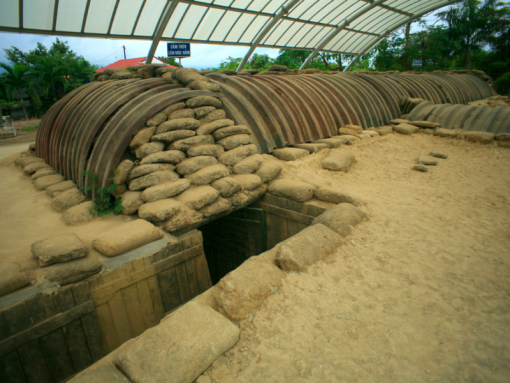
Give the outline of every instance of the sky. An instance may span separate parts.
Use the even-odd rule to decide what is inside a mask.
[[[125,46],[127,58],[146,57],[151,45],[151,41],[131,40],[122,40],[72,37],[61,37],[59,39],[67,41],[72,50],[93,64],[103,67],[123,58],[123,46]],[[189,68],[204,69],[216,67],[229,56],[234,57],[244,57],[249,47],[239,47],[223,45],[199,44],[191,43],[191,57],[182,59],[182,65]],[[57,38],[53,36],[0,32],[0,62],[7,62],[4,49],[14,46],[25,52],[34,49],[39,41],[48,48]],[[253,53],[266,54],[275,59],[278,54],[278,49],[259,48]],[[160,42],[155,56],[166,56],[166,42]],[[437,19],[432,15],[425,18],[430,24]],[[420,29],[418,23],[413,23],[412,33]]]

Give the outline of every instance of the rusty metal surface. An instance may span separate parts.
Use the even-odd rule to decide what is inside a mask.
[[[248,125],[252,130],[262,150],[268,152],[277,147],[307,142],[336,135],[339,128],[347,124],[357,124],[366,128],[385,125],[392,119],[400,117],[402,100],[409,97],[426,99],[438,104],[463,104],[492,96],[491,90],[485,82],[476,77],[468,75],[421,74],[402,74],[374,75],[353,73],[332,75],[327,74],[275,76],[264,75],[252,76],[227,76],[215,73],[207,75],[222,87],[222,99],[228,116],[240,124]]]

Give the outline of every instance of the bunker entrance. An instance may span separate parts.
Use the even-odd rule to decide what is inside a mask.
[[[263,253],[267,250],[267,239],[264,212],[262,209],[252,208],[245,208],[234,212],[227,216],[222,217],[200,228],[203,235],[203,244],[211,278],[213,285],[230,272],[234,270],[250,257],[256,255]]]

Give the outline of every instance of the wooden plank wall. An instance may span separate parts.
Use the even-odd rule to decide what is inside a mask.
[[[141,334],[147,329],[156,325],[165,315],[211,287],[211,281],[203,248],[201,232],[195,230],[182,238],[179,242],[168,246],[153,256],[134,260],[118,269],[98,275],[91,283],[92,287],[91,293],[108,352],[112,351],[128,340]]]
[[[61,288],[55,294],[49,295],[41,293],[4,309],[0,313],[0,382],[60,382],[89,366],[107,354],[96,314],[91,300],[90,287],[86,281]]]
[[[267,248],[271,249],[279,243],[291,237],[307,227],[312,223],[313,219],[324,212],[330,205],[297,202],[289,199],[275,196],[267,193],[262,200],[250,206],[251,207],[260,208],[264,210],[267,238]]]

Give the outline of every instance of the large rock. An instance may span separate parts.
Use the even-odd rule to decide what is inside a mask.
[[[226,152],[218,157],[219,162],[223,163],[225,165],[229,166],[233,166],[240,161],[245,158],[251,155],[258,153],[258,149],[256,145],[251,144],[249,145],[244,145],[231,150],[226,151]]]
[[[214,181],[219,179],[225,177],[229,176],[229,170],[222,164],[217,164],[203,168],[192,174],[186,175],[186,177],[192,184],[197,185],[207,185]]]
[[[163,163],[176,164],[182,161],[185,157],[184,153],[178,150],[167,150],[160,152],[151,154],[144,158],[140,161],[140,165],[152,164],[157,163]],[[132,175],[130,178],[134,178]],[[170,170],[172,169],[167,169]]]
[[[419,131],[419,127],[412,125],[404,123],[405,124],[400,124],[396,126],[393,129],[397,132],[406,135],[411,135]]]
[[[293,271],[300,272],[304,271],[311,265],[324,259],[335,251],[345,241],[336,232],[321,224],[317,224],[306,228],[284,242],[279,249],[276,256],[275,263],[283,270],[288,272]]]
[[[176,181],[180,176],[173,171],[166,170],[162,171],[157,171],[141,177],[137,178],[133,180],[129,183],[129,189],[132,191],[136,191],[145,189],[152,186],[161,184],[167,182]]]
[[[429,166],[434,166],[438,164],[438,162],[434,157],[430,156],[420,156],[418,159],[418,164],[421,164]]]
[[[136,148],[135,154],[138,159],[141,159],[151,154],[163,151],[165,147],[165,144],[161,142],[151,142],[141,145],[137,150]]]
[[[222,103],[218,98],[210,96],[197,96],[199,97],[194,97],[187,100],[186,102],[186,106],[190,108],[196,108],[204,106],[213,106],[217,108],[218,108],[222,107]]]
[[[230,150],[238,147],[242,145],[247,145],[252,143],[252,140],[251,135],[241,134],[239,135],[235,135],[227,137],[221,140],[217,141],[217,144],[221,145],[226,150]]]
[[[217,120],[224,119],[225,119],[226,114],[224,110],[222,109],[218,109],[208,114],[200,119],[201,127],[204,125]],[[210,133],[205,133],[208,134]]]
[[[134,162],[128,159],[124,159],[119,165],[114,175],[114,181],[113,179],[114,184],[119,185],[123,184],[126,182],[131,171],[134,167],[135,166]]]
[[[84,257],[88,255],[89,250],[85,244],[83,244],[77,235],[73,233],[70,233],[44,239],[32,244],[31,249],[32,254],[37,260],[40,267],[44,267],[56,263],[68,262],[75,259]]]
[[[37,190],[44,190],[50,186],[60,183],[64,181],[64,178],[59,174],[53,174],[55,175],[44,176],[46,177],[41,177],[34,181],[34,186],[35,186]]]
[[[165,199],[161,199],[154,202],[150,202],[143,205],[138,209],[138,214],[140,218],[153,222],[162,222],[170,218],[180,211],[182,204],[174,199],[169,198]]]
[[[313,220],[312,225],[319,224],[323,224],[343,237],[347,236],[351,232],[351,228],[357,225],[363,221],[363,219],[367,218],[365,213],[360,209],[349,203],[341,203],[331,208],[330,208]]]
[[[0,297],[11,293],[26,286],[30,283],[30,278],[22,271],[21,266],[17,263],[10,262],[6,263],[2,263],[2,266],[0,270]]]
[[[59,283],[62,286],[80,281],[87,278],[92,275],[96,274],[102,270],[102,262],[96,257],[89,256],[82,258],[68,262],[55,264],[44,268],[44,278],[51,281]]]
[[[231,177],[225,177],[215,181],[210,185],[214,188],[219,191],[221,196],[225,198],[229,197],[240,191],[242,188],[240,182],[235,179]]]
[[[458,135],[458,138],[462,138],[467,141],[488,144],[493,142],[495,138],[495,134],[487,132],[469,131],[464,131]]]
[[[201,125],[197,130],[197,134],[200,135],[209,135],[221,128],[229,127],[234,125],[234,121],[229,119],[216,119],[216,120],[206,123],[205,122],[201,124]],[[214,137],[217,141],[219,139],[215,137]],[[215,113],[219,111],[216,111],[212,113]]]
[[[459,132],[458,130],[447,129],[441,128],[437,128],[434,134],[436,136],[443,137],[447,137],[452,138],[457,137],[457,136]]]
[[[40,170],[45,169],[51,169],[51,166],[43,162],[35,162],[28,165],[23,168],[23,171],[25,175],[31,175]]]
[[[189,158],[183,161],[177,165],[176,171],[181,175],[185,176],[196,172],[206,167],[214,165],[218,163],[218,161],[215,157],[211,156],[196,156],[198,157]]]
[[[260,258],[259,256],[254,256],[247,260],[233,272],[230,273],[223,277],[213,289],[213,294],[218,306],[218,310],[234,320],[239,321],[246,318],[251,311],[262,304],[269,296],[281,288],[285,273],[272,263]]]
[[[145,202],[141,198],[141,192],[137,191],[127,191],[119,197],[123,198],[121,200],[122,208],[123,206],[122,212],[124,215],[128,215],[135,214],[138,210],[138,208]]]
[[[365,204],[362,200],[349,194],[341,192],[334,188],[329,186],[323,186],[316,189],[314,194],[317,199],[325,202],[337,204],[342,203],[349,203],[358,206]]]
[[[295,148],[283,148],[281,149],[277,149],[273,150],[272,155],[281,160],[286,161],[291,161],[299,159],[307,156],[311,153],[309,151],[305,149]]]
[[[260,154],[255,154],[244,159],[239,162],[233,166],[232,171],[236,174],[245,174],[252,173],[258,170],[264,162],[264,157]]]
[[[254,174],[234,174],[236,175],[232,175],[232,178],[239,182],[243,191],[250,191],[255,189],[261,186],[263,183],[262,179],[258,176]]]
[[[46,167],[38,170],[31,176],[31,180],[34,181],[42,177],[43,177],[56,174],[57,173],[54,169],[50,167]]]
[[[308,183],[300,181],[290,180],[285,179],[283,180],[277,180],[272,183],[269,187],[268,191],[272,194],[290,199],[301,202],[305,202],[311,200],[314,196],[314,192],[316,187]]]
[[[64,191],[52,200],[52,206],[57,212],[62,212],[85,201],[86,201],[86,197],[81,191],[76,188],[75,188]]]
[[[163,320],[159,325],[148,330],[138,338],[131,345],[121,352],[114,362],[117,366],[131,381],[141,383],[169,383],[192,382],[216,360],[232,347],[239,340],[239,330],[234,324],[207,305],[198,301],[191,301]]]
[[[355,161],[354,154],[338,150],[331,149],[322,162],[322,168],[334,171],[340,171],[347,172],[351,168]]]
[[[70,208],[65,211],[62,216],[64,221],[66,225],[71,226],[92,221],[94,217],[92,213],[95,206],[94,202],[90,201],[86,201]]]
[[[156,126],[151,126],[153,127],[147,127],[142,129],[134,136],[129,145],[130,150],[135,151],[144,144],[149,143],[150,139],[153,135],[155,132]]]
[[[175,166],[171,164],[163,163],[155,163],[153,164],[146,164],[137,166],[133,168],[129,175],[128,179],[129,181],[136,178],[152,173],[156,171],[167,170],[175,170]],[[184,159],[185,157],[182,156],[182,152],[178,151],[179,155],[172,159],[175,161],[178,158]],[[166,152],[161,152],[164,153]]]
[[[215,129],[213,135],[215,139],[215,140],[219,140],[235,135],[242,134],[246,134],[251,135],[252,133],[251,131],[247,126],[243,125],[235,125],[231,124],[233,125],[231,126],[222,127],[216,130]],[[218,120],[221,121],[223,120]],[[232,120],[227,120],[230,121]]]
[[[151,141],[156,141],[163,142],[167,144],[169,144],[177,140],[179,140],[191,137],[196,135],[196,132],[192,130],[172,130],[174,131],[170,131],[154,135],[151,139]]]
[[[196,130],[200,125],[199,121],[192,118],[182,118],[178,119],[169,120],[163,123],[158,126],[155,133],[158,134],[170,131],[179,130]]]
[[[197,210],[201,209],[206,206],[211,204],[217,200],[219,196],[219,192],[211,186],[205,185],[207,186],[201,186],[189,188],[175,198],[187,206],[191,209]]]
[[[201,145],[192,147],[188,149],[186,153],[188,157],[205,156],[211,156],[218,157],[222,154],[224,153],[224,148],[222,146],[214,144],[208,144],[204,145]]]
[[[175,141],[169,145],[169,149],[179,150],[184,152],[188,150],[194,146],[204,145],[215,144],[213,136],[209,135],[202,135],[196,136],[180,140]]]
[[[173,197],[179,194],[185,190],[190,186],[190,181],[186,179],[179,179],[172,182],[165,183],[150,187],[144,190],[140,196],[143,201],[148,202],[152,202],[167,198]]]
[[[101,234],[93,240],[92,245],[97,251],[106,256],[110,257],[119,255],[140,247],[163,237],[163,232],[152,224],[142,219],[140,219],[121,225]]]
[[[69,181],[64,181],[53,185],[46,188],[46,194],[52,198],[56,197],[62,193],[63,192],[70,189],[76,188],[76,186],[73,181],[67,180]]]
[[[264,183],[267,183],[278,177],[284,167],[281,164],[273,162],[264,162],[260,167],[255,173],[257,175],[262,179]]]
[[[212,112],[217,109],[216,108],[211,106],[202,106],[204,107],[200,107],[193,109],[195,116],[196,119],[199,119],[203,117],[211,112]]]

